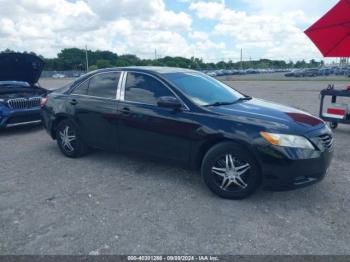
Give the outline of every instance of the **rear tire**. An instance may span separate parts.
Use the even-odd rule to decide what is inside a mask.
[[[78,129],[76,125],[73,121],[69,120],[63,120],[57,125],[56,134],[57,142],[58,146],[63,154],[68,157],[71,158],[77,158],[82,156],[87,153],[87,148],[83,141],[81,139]]]
[[[220,197],[235,200],[240,200],[248,197],[254,193],[261,183],[261,177],[259,169],[253,156],[249,152],[239,145],[229,142],[225,142],[217,145],[210,149],[205,156],[202,163],[201,170],[202,176],[204,181],[211,191]]]

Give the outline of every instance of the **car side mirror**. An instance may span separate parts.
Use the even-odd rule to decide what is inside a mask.
[[[182,108],[182,104],[177,98],[168,96],[163,96],[165,97],[160,97],[157,102],[158,106],[163,108],[167,108],[171,109],[178,110]]]

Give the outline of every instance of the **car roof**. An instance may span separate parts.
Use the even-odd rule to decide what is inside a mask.
[[[147,66],[132,66],[130,67],[118,67],[102,69],[92,72],[90,73],[98,73],[112,71],[119,70],[128,71],[145,72],[162,74],[175,73],[189,73],[198,72],[198,71],[187,69],[172,67],[167,67]]]
[[[74,85],[76,85],[97,74],[102,73],[117,71],[128,71],[148,73],[155,75],[160,75],[174,73],[200,73],[199,71],[191,70],[192,69],[187,69],[172,67],[168,67],[146,66],[131,66],[129,67],[114,67],[110,68],[100,69],[93,71],[90,72],[84,75],[77,79],[74,83]]]

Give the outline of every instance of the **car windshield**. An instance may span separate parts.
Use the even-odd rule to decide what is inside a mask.
[[[230,87],[215,79],[204,74],[195,72],[183,72],[179,73],[167,73],[163,75],[166,79],[172,83],[179,89],[193,102],[198,105],[202,106],[206,106],[224,104],[229,104],[234,103],[240,99],[245,97],[244,96]]]

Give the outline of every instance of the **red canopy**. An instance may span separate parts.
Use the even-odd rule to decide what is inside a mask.
[[[306,35],[312,40],[322,53],[326,57],[350,57],[350,0],[341,0],[336,6],[332,8],[329,12],[313,25],[305,31]]]

